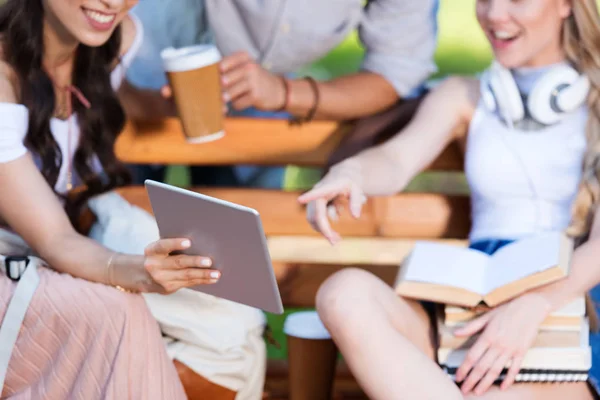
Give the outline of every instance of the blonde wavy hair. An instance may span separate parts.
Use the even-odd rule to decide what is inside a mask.
[[[580,72],[586,74],[590,80],[591,86],[587,100],[588,118],[586,129],[587,147],[583,162],[583,170],[582,179],[574,203],[571,223],[567,231],[572,236],[579,239],[585,238],[589,233],[596,209],[600,203],[600,17],[597,6],[596,0],[572,0],[572,13],[564,23],[562,35],[562,43],[568,59]]]

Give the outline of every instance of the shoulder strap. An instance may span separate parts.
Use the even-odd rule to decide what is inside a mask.
[[[0,327],[0,396],[3,389],[9,363],[24,319],[31,301],[39,284],[40,279],[37,271],[37,267],[41,260],[31,256],[29,262],[16,287],[13,296],[8,305],[4,318]],[[0,256],[0,263],[5,264],[5,256]]]

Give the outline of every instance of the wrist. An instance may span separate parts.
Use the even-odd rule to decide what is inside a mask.
[[[561,306],[556,300],[555,298],[548,293],[544,292],[532,292],[528,294],[538,303],[540,308],[546,317]]]
[[[301,118],[307,118],[312,111],[312,117],[316,114],[317,108],[320,102],[319,96],[320,98],[319,88],[316,82],[307,78],[298,79],[289,81],[289,93],[290,91],[288,106],[287,110],[294,115]]]
[[[333,178],[338,179],[342,179],[350,181],[354,185],[358,187],[362,192],[363,190],[362,165],[360,161],[354,157],[352,157],[342,161],[337,164],[333,165],[330,169],[327,175]]]
[[[290,100],[290,84],[288,80],[283,76],[279,76],[280,87],[280,91],[281,95],[279,96],[281,100],[279,101],[280,106],[273,110],[279,112],[286,111],[288,107]]]
[[[145,258],[143,256],[118,253],[114,253],[111,257],[110,264],[108,270],[108,285],[127,291],[140,292],[148,292],[149,284],[149,279],[148,274],[144,266],[144,262]]]
[[[570,276],[564,279],[542,287],[532,292],[542,297],[547,304],[549,304],[550,312],[554,312],[569,303],[575,300],[579,297],[585,296],[585,291],[581,289],[570,280]]]

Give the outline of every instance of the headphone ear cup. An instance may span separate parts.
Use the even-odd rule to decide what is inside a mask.
[[[491,112],[497,112],[497,103],[490,83],[491,77],[491,73],[489,69],[484,71],[480,79],[480,90],[481,98],[486,109],[487,109]]]
[[[584,102],[587,95],[587,90],[584,91],[580,90],[582,95],[562,98],[569,101],[563,101],[563,107],[558,104],[558,98],[561,92],[568,89],[573,84],[580,79],[579,73],[571,67],[566,65],[553,68],[542,77],[532,90],[528,98],[527,103],[528,111],[534,119],[543,124],[549,125],[557,123],[564,117],[566,112],[571,111],[575,109]]]
[[[510,71],[495,61],[490,70],[490,75],[489,84],[493,93],[499,113],[506,121],[515,122],[522,120],[525,115],[525,111],[522,99],[516,83]]]

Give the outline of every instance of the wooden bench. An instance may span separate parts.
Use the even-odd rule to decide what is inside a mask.
[[[206,194],[255,208],[261,215],[285,307],[313,307],[317,289],[324,280],[333,273],[348,266],[357,266],[371,271],[391,285],[399,266],[416,239],[435,239],[463,246],[470,226],[469,216],[470,210],[469,200],[465,195],[413,192],[369,199],[359,221],[345,214],[332,226],[345,237],[338,246],[332,247],[312,229],[306,221],[304,208],[297,203],[298,192],[271,190],[232,188],[191,188]],[[217,165],[240,164],[322,166],[348,131],[349,125],[318,121],[300,126],[289,126],[287,121],[237,118],[226,120],[224,139],[200,145],[187,144],[177,119],[154,121],[130,122],[116,144],[117,155],[124,162],[141,164],[148,163],[200,165]],[[266,387],[273,400],[287,398],[287,371],[285,362],[269,362]],[[453,144],[429,167],[430,171],[461,173],[463,165],[462,154],[457,145]],[[345,367],[340,365],[335,391],[337,398],[353,398],[362,394]],[[121,194],[131,202],[151,212],[144,187],[131,186],[120,190]]]

